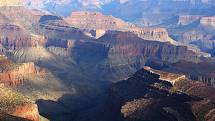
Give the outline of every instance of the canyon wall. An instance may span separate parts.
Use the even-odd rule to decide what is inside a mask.
[[[202,16],[194,15],[181,15],[183,16],[179,16],[179,19],[178,24],[183,25],[187,25],[192,23],[196,21],[199,21]]]
[[[47,37],[46,39],[45,37],[40,35],[30,34],[24,29],[18,26],[14,25],[7,24],[5,25],[0,25],[0,44],[4,45],[3,46],[8,48],[12,50],[18,49],[26,47],[34,47],[38,45],[45,45],[47,41]]]
[[[129,28],[133,26],[134,25],[125,22],[119,19],[112,16],[106,16],[101,13],[93,12],[92,13],[88,12],[73,12],[70,17],[66,18],[66,21],[72,25],[79,28],[92,29],[97,29],[112,30],[116,30],[125,28]]]
[[[205,17],[201,18],[200,23],[203,25],[207,26],[211,26],[215,28],[215,17],[213,16],[211,17]]]
[[[2,83],[8,85],[12,85],[10,86],[15,85],[22,84],[24,80],[25,80],[30,77],[35,77],[39,72],[35,65],[33,64],[35,63],[29,63],[15,64],[12,62],[8,60],[3,57],[2,56],[0,62],[1,66],[0,79],[0,83]]]

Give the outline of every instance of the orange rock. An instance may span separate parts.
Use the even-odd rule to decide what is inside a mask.
[[[38,108],[36,104],[24,104],[26,105],[16,107],[14,110],[14,111],[11,115],[15,116],[20,117],[34,121],[38,121],[40,120],[39,115]]]

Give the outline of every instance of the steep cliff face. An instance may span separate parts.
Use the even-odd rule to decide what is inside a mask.
[[[5,25],[0,25],[0,44],[4,45],[3,46],[12,50],[18,49],[26,47],[34,47],[38,45],[45,45],[47,41],[47,39],[43,36],[39,35],[31,34],[26,30],[18,26],[14,25],[7,24]]]
[[[214,113],[212,113],[215,107],[214,102],[214,94],[208,95],[214,88],[209,87],[200,82],[195,82],[185,79],[180,80],[182,81],[177,82],[175,86],[173,86],[168,82],[164,80],[159,79],[160,75],[151,72],[146,70],[142,69],[129,78],[113,85],[109,92],[109,95],[107,101],[105,110],[102,115],[98,116],[100,120],[111,121],[111,120],[120,121],[152,121],[156,120],[163,121],[170,121],[174,120],[189,121],[203,120],[208,121],[213,120]],[[205,112],[201,112],[204,107]],[[195,93],[198,92],[205,92],[206,93]],[[181,92],[177,92],[178,89]]]
[[[123,32],[109,31],[111,32],[106,32],[106,34],[98,39],[94,40],[84,41],[76,41],[73,48],[71,50],[71,55],[75,62],[79,64],[83,69],[90,70],[91,75],[97,74],[97,78],[107,79],[113,81],[119,80],[125,77],[130,74],[134,73],[136,70],[141,68],[151,60],[158,60],[161,62],[170,63],[174,63],[179,61],[184,60],[195,63],[201,61],[201,54],[194,52],[190,50],[185,46],[176,46],[169,43],[160,42],[154,41],[150,41],[139,38],[138,36],[132,33],[128,32]],[[107,75],[108,72],[111,75]]]
[[[104,15],[101,13],[79,12],[73,12],[70,17],[66,18],[66,21],[73,26],[76,27],[84,29],[95,30],[96,32],[95,34],[97,35],[97,31],[98,33],[100,38],[100,32],[102,36],[104,33],[103,31],[112,30],[125,31],[127,31],[132,32],[136,34],[140,37],[144,39],[151,40],[164,41],[168,41],[168,33],[166,29],[164,28],[140,28],[134,25],[135,24],[128,23],[120,19],[116,18],[112,16],[108,16]],[[103,30],[102,31],[98,31],[101,30]]]
[[[24,80],[30,77],[34,77],[35,76],[39,73],[34,64],[35,63],[30,63],[16,64],[10,61],[4,57],[1,57],[0,63],[1,65],[0,64],[1,71],[0,75],[1,79],[0,78],[0,83],[3,83],[7,85],[15,85],[22,84]]]
[[[165,43],[153,41],[149,41],[142,39],[131,33],[127,32],[128,33],[116,32],[112,32],[108,34],[107,34],[98,40],[105,43],[109,46],[109,58],[113,59],[119,57],[141,57],[146,58],[155,57],[160,59],[164,61],[173,62],[175,62],[182,59],[188,60],[191,59],[190,62],[191,61],[196,61],[196,59],[198,55],[194,54],[194,52],[188,50],[187,47],[183,46],[176,46],[169,43]],[[187,58],[189,55],[189,59]],[[194,59],[192,60],[191,58],[192,58]]]

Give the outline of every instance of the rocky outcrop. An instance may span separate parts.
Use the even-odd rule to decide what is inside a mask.
[[[155,73],[161,76],[160,77],[159,79],[162,80],[164,80],[169,82],[173,85],[181,81],[181,80],[185,80],[186,78],[186,76],[182,74],[178,74],[174,73],[166,72],[153,69],[147,66],[145,66],[144,69],[151,72],[151,73]]]

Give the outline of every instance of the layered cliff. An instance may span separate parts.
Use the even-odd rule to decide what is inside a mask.
[[[191,50],[190,50],[185,46],[176,46],[172,44],[163,42],[151,41],[145,40],[132,33],[128,32],[124,32],[110,31],[98,39],[86,41],[76,41],[73,48],[71,48],[71,55],[75,62],[79,64],[83,69],[90,70],[91,75],[95,75],[99,78],[114,81],[122,79],[128,75],[133,73],[152,60],[157,60],[162,63],[166,63],[167,65],[173,63],[181,61],[179,60],[184,60],[190,62],[194,62],[194,63],[202,61],[201,59],[202,55]],[[111,75],[107,75],[108,72]]]
[[[1,57],[0,62],[0,67],[1,71],[0,74],[1,80],[0,78],[0,83],[2,83],[6,85],[15,85],[22,84],[27,78],[36,76],[39,73],[35,65],[33,64],[35,63],[28,63],[16,64],[9,60],[4,57]]]
[[[103,34],[104,36],[105,31],[111,30],[126,31],[132,32],[142,38],[148,40],[152,40],[168,42],[168,41],[173,43],[174,40],[170,41],[167,30],[164,28],[140,28],[134,25],[135,24],[128,23],[120,19],[116,18],[112,16],[108,16],[101,14],[103,13],[80,12],[73,12],[70,17],[66,18],[65,20],[70,24],[75,27],[85,29],[84,32],[87,29],[96,31],[96,38],[101,37]]]
[[[180,42],[193,45],[199,48],[201,51],[209,53],[213,56],[214,56],[214,50],[213,52],[214,46],[214,34],[213,34],[215,30],[214,29],[213,21],[213,17],[200,17],[198,20],[191,23],[187,25],[178,26],[171,28],[168,29],[169,35],[170,37],[179,42]]]
[[[130,28],[135,26],[131,24],[125,22],[120,19],[116,18],[112,16],[106,16],[101,13],[80,12],[73,12],[70,17],[66,18],[65,20],[72,25],[79,28],[92,29],[96,29],[113,30],[126,29]]]
[[[39,35],[31,34],[26,30],[25,29],[18,26],[9,24],[4,24],[6,25],[0,25],[0,44],[9,49],[14,50],[27,47],[34,47],[38,45],[45,45],[47,42],[47,38],[46,38],[43,36]]]

